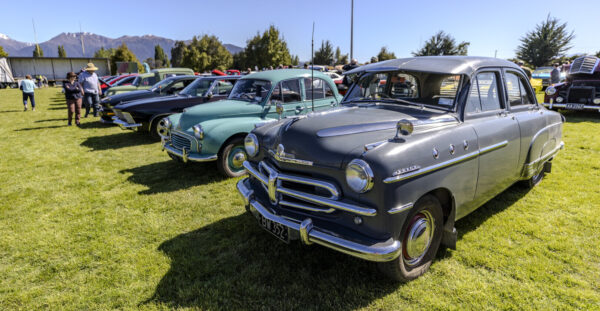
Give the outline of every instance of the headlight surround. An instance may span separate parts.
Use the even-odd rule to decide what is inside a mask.
[[[244,146],[247,154],[251,157],[257,156],[255,155],[258,154],[259,148],[259,143],[256,135],[252,133],[250,133],[245,137],[244,142]]]
[[[369,165],[364,161],[360,159],[354,159],[347,165],[346,170],[346,181],[349,187],[354,191],[358,193],[364,193],[370,190],[373,186],[374,177],[373,172]]]
[[[194,135],[197,139],[202,140],[204,139],[204,132],[200,124],[198,124],[192,127],[192,128],[194,132]]]
[[[600,104],[600,98],[595,98],[594,100],[593,98],[593,103],[596,104]]]
[[[546,94],[550,96],[554,96],[552,95],[556,94],[556,88],[553,86],[549,86],[546,90]]]

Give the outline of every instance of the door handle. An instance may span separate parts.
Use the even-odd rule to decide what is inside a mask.
[[[330,107],[331,105],[332,107],[336,105],[335,101],[331,101],[330,103]]]
[[[301,106],[297,106],[296,109],[296,113],[301,113],[305,108]]]

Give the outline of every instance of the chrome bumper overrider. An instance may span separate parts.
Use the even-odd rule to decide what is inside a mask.
[[[371,261],[384,262],[396,259],[401,253],[401,245],[400,241],[391,239],[387,241],[382,241],[376,244],[367,245],[352,241],[332,232],[314,226],[311,218],[307,218],[300,222],[292,219],[277,215],[276,213],[256,200],[254,196],[254,192],[248,184],[249,178],[244,178],[237,183],[237,188],[245,204],[257,219],[261,216],[271,221],[284,226],[290,229],[290,238],[295,239],[300,239],[304,245],[309,245],[315,243],[352,256]]]
[[[182,158],[183,162],[189,162],[187,161],[198,162],[206,162],[213,161],[217,160],[217,155],[199,155],[191,153],[186,149],[178,149],[169,144],[169,142],[163,137],[161,140],[162,148],[167,151],[167,152],[176,156]]]
[[[116,124],[122,129],[128,129],[137,130],[137,128],[142,126],[142,124],[138,123],[134,123],[132,124],[121,120],[117,117],[116,116],[112,118],[112,123]]]
[[[543,107],[544,106],[547,108],[551,109],[555,108],[568,109],[567,106],[568,103],[543,103]],[[583,106],[583,110],[596,110],[596,111],[600,112],[600,105],[585,105]],[[572,110],[582,110],[582,109],[569,109]]]

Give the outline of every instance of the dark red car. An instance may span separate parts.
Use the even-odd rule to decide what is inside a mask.
[[[544,102],[544,106],[551,109],[584,110],[600,111],[600,59],[594,56],[586,56],[575,59],[572,64],[565,82],[552,85],[546,88]]]

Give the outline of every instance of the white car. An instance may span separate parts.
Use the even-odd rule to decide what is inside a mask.
[[[327,75],[337,84],[342,83],[344,76],[336,73],[334,72],[325,72],[323,73]]]

